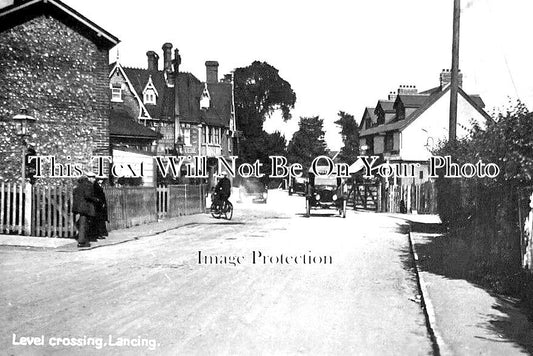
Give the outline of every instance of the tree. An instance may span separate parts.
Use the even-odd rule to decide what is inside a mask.
[[[245,146],[242,147],[248,154],[248,162],[253,163],[253,161],[258,160],[262,163],[261,173],[265,173],[264,183],[268,183],[269,180],[267,176],[271,171],[271,165],[269,156],[286,156],[287,143],[285,137],[279,132],[269,133],[262,131],[261,135],[254,139],[245,141]],[[274,182],[279,182],[279,180],[274,180]],[[252,161],[251,157],[255,157]]]
[[[321,155],[325,155],[327,151],[327,147],[324,139],[323,120],[317,116],[308,118],[300,117],[299,128],[294,134],[287,148],[288,159],[290,163],[301,163],[304,169],[308,169],[315,158]]]
[[[340,161],[346,163],[351,164],[356,161],[359,154],[359,128],[354,118],[354,116],[349,114],[342,111],[338,112],[339,119],[334,123],[341,127],[340,135],[342,136],[343,146],[340,151],[339,155]]]
[[[235,83],[234,93],[237,124],[237,129],[241,131],[243,135],[239,155],[246,161],[254,160],[258,158],[254,152],[257,148],[260,152],[262,147],[257,147],[257,139],[264,138],[263,124],[266,118],[270,116],[275,110],[281,110],[282,116],[285,121],[291,118],[290,110],[294,107],[296,96],[289,83],[280,77],[277,69],[265,62],[254,61],[252,64],[246,67],[236,69],[234,77]]]

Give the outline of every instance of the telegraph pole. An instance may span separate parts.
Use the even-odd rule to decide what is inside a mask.
[[[453,21],[453,30],[452,53],[451,87],[449,122],[449,141],[456,141],[457,116],[458,85],[459,63],[459,44],[460,22],[460,0],[454,0]]]

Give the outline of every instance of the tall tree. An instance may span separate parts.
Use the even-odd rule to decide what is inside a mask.
[[[296,96],[289,82],[280,77],[277,69],[265,62],[255,61],[252,64],[246,67],[236,69],[234,77],[235,83],[235,104],[237,123],[237,129],[241,131],[244,137],[241,140],[240,154],[243,159],[248,161],[257,159],[253,152],[257,142],[253,142],[264,135],[263,124],[266,118],[277,110],[281,110],[282,116],[285,121],[291,118],[290,110],[294,107]]]
[[[339,154],[339,158],[342,162],[346,163],[351,164],[356,161],[359,154],[359,127],[356,122],[353,115],[347,113],[340,110],[338,114],[339,118],[335,123],[341,128],[340,134],[342,138],[343,144]]]
[[[316,116],[314,117],[301,117],[299,123],[299,129],[294,134],[287,148],[287,153],[289,162],[294,163],[301,163],[305,170],[309,168],[312,160],[321,155],[325,155],[327,151],[327,146],[324,139],[323,120]]]

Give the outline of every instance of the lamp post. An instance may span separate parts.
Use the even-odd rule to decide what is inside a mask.
[[[26,181],[26,151],[27,143],[24,138],[29,135],[28,134],[29,127],[33,125],[36,120],[35,118],[29,115],[27,109],[22,109],[20,113],[14,116],[13,119],[15,123],[17,135],[21,138],[22,142],[22,184],[25,185]]]

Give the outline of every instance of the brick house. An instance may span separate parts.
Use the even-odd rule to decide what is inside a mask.
[[[90,157],[97,155],[109,155],[109,105],[108,58],[109,50],[119,43],[118,39],[73,9],[58,0],[12,1],[0,9],[0,159],[2,163],[0,179],[15,180],[21,177],[21,139],[16,136],[12,117],[25,108],[36,121],[26,141],[34,147],[38,155],[55,155],[60,162],[70,157],[72,162],[88,164]]]
[[[190,73],[180,72],[181,57],[178,50],[174,49],[174,57],[172,58],[172,44],[166,43],[162,46],[163,54],[162,69],[159,68],[159,55],[153,51],[147,51],[147,68],[133,68],[122,65],[119,60],[110,65],[109,86],[112,92],[111,103],[111,111],[126,113],[131,121],[144,125],[160,134],[160,138],[151,146],[150,151],[162,155],[208,156],[209,173],[211,177],[216,169],[214,157],[234,155],[232,140],[235,130],[233,95],[233,84],[230,76],[226,76],[223,80],[218,80],[218,63],[214,61],[206,61],[206,81],[202,82]]]
[[[375,107],[369,107],[365,108],[360,124],[360,146],[366,145],[368,149],[366,154],[379,156],[387,163],[419,163],[421,167],[416,178],[401,178],[401,184],[420,183],[428,180],[427,164],[434,148],[443,140],[447,140],[449,128],[449,115],[451,71],[443,70],[440,75],[440,85],[420,93],[414,85],[401,85],[397,92],[391,92],[386,100],[379,100]],[[488,121],[493,119],[484,110],[485,104],[479,95],[468,95],[462,88],[462,72],[459,77],[457,128],[457,135],[459,139],[467,136],[473,124],[485,127]]]

